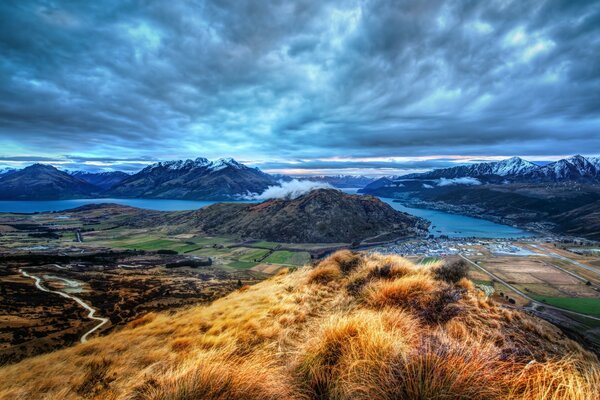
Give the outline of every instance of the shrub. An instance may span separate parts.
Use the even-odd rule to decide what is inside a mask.
[[[357,268],[361,265],[363,261],[363,257],[358,254],[348,250],[342,250],[335,253],[331,256],[325,261],[330,261],[336,263],[339,267],[342,273],[347,274]]]
[[[414,275],[392,281],[383,281],[372,284],[368,289],[368,303],[373,306],[381,308],[388,306],[397,306],[414,307],[420,304],[430,301],[430,297],[438,285],[427,275]]]
[[[266,400],[294,399],[298,397],[280,368],[273,364],[272,357],[250,356],[244,359],[240,358],[229,358],[222,359],[211,353],[204,353],[192,362],[187,363],[174,370],[169,370],[156,376],[148,378],[144,384],[134,390],[132,399],[139,400]]]
[[[462,279],[467,277],[469,268],[466,262],[462,259],[456,259],[446,262],[440,266],[434,269],[434,275],[436,279],[444,281],[450,283],[457,283]]]
[[[330,263],[323,262],[320,264],[311,271],[308,277],[308,283],[326,284],[341,277],[342,275],[340,270],[338,266]]]

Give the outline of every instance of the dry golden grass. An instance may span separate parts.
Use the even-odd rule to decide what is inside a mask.
[[[340,251],[313,268],[306,267],[290,273],[283,272],[267,281],[231,294],[207,306],[194,307],[171,314],[149,314],[131,323],[120,331],[64,350],[29,359],[0,369],[0,399],[218,400],[233,399],[349,400],[354,399],[493,399],[582,400],[599,399],[600,367],[597,358],[566,338],[552,325],[517,311],[504,309],[482,296],[460,272],[439,264],[419,266],[399,257],[375,255],[366,256]]]

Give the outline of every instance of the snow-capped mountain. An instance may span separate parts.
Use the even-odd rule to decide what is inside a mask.
[[[416,179],[421,180],[450,179],[469,177],[478,179],[484,182],[504,183],[509,182],[548,182],[581,181],[600,183],[600,157],[591,157],[587,158],[580,155],[550,163],[544,166],[540,166],[518,157],[514,157],[497,162],[481,163],[434,170],[429,172],[418,174],[411,174],[399,178],[402,179]]]
[[[495,178],[506,178],[523,176],[539,168],[539,166],[519,157],[514,157],[504,160],[495,162],[479,163],[468,165],[439,169],[424,173],[405,175],[400,179],[454,179],[458,178],[469,177],[487,180]]]
[[[98,187],[103,190],[107,190],[113,187],[131,175],[121,171],[95,172],[81,171],[80,170],[67,172],[72,176],[76,177],[82,180]]]
[[[575,156],[557,161],[541,167],[527,175],[527,177],[538,180],[562,181],[575,180],[587,180],[592,181],[600,178],[600,168],[593,163],[591,161],[580,155],[575,155]]]
[[[267,187],[279,184],[275,178],[255,168],[248,167],[231,158],[225,158],[214,161],[203,158],[161,162],[150,165],[139,172],[128,177],[109,191],[111,196],[156,198],[208,200],[222,200],[233,199],[251,193],[262,193]]]
[[[492,174],[505,177],[508,176],[519,176],[524,175],[539,168],[536,164],[523,159],[519,157],[513,157],[508,159],[493,163],[489,163],[491,175]]]
[[[249,168],[244,165],[231,158],[222,158],[215,161],[211,161],[205,158],[200,157],[193,160],[189,159],[185,160],[180,160],[159,162],[150,165],[142,170],[141,172],[158,170],[183,171],[190,171],[194,169],[202,169],[208,171],[216,171],[228,168],[238,169]]]

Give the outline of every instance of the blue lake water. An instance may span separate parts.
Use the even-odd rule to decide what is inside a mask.
[[[387,203],[393,208],[431,221],[430,229],[430,233],[436,236],[445,235],[452,238],[468,237],[489,238],[518,238],[536,236],[534,233],[510,226],[496,223],[488,220],[434,210],[408,207],[389,198],[381,198],[381,200]],[[358,189],[341,189],[347,193],[356,194]]]
[[[517,228],[492,222],[487,220],[433,210],[406,207],[400,203],[396,203],[391,199],[381,198],[385,202],[396,209],[431,221],[430,233],[436,236],[445,235],[449,237],[511,238],[533,236],[534,234]],[[27,213],[65,210],[89,204],[113,203],[141,208],[164,211],[177,211],[198,209],[216,203],[215,201],[198,201],[151,199],[118,199],[102,198],[96,199],[52,200],[48,201],[0,201],[0,212],[8,212]],[[356,193],[356,189],[343,189],[347,193]]]
[[[392,199],[380,198],[385,202],[397,210],[405,212],[431,221],[430,233],[436,236],[444,235],[455,238],[462,237],[497,238],[517,238],[535,236],[532,232],[482,219],[440,211],[427,209],[410,208],[396,202]]]
[[[173,211],[192,210],[200,208],[216,203],[215,201],[170,200],[160,199],[128,199],[106,198],[100,198],[98,199],[82,199],[60,200],[34,201],[0,201],[0,212],[6,212],[27,213],[53,211],[60,211],[90,204],[112,203],[140,208],[163,211]]]

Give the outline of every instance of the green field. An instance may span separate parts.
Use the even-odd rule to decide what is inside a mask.
[[[268,263],[275,264],[296,265],[300,266],[306,264],[310,261],[310,256],[308,252],[302,252],[280,251],[276,251],[264,260],[264,261]]]
[[[594,316],[600,316],[600,298],[572,298],[554,297],[550,297],[535,295],[531,295],[531,297],[540,302],[555,306],[561,308]]]
[[[237,261],[233,261],[227,264],[227,266],[231,268],[240,269],[250,269],[257,265],[259,263],[253,262]]]
[[[437,262],[441,260],[439,257],[432,256],[430,257],[426,257],[422,260],[421,260],[419,264],[425,265]]]
[[[282,244],[279,243],[264,241],[253,242],[252,245],[253,247],[257,247],[269,249],[273,249]]]
[[[256,262],[259,260],[261,260],[264,256],[270,252],[270,250],[264,249],[249,249],[243,253],[243,254],[237,257],[241,261],[252,262]]]

